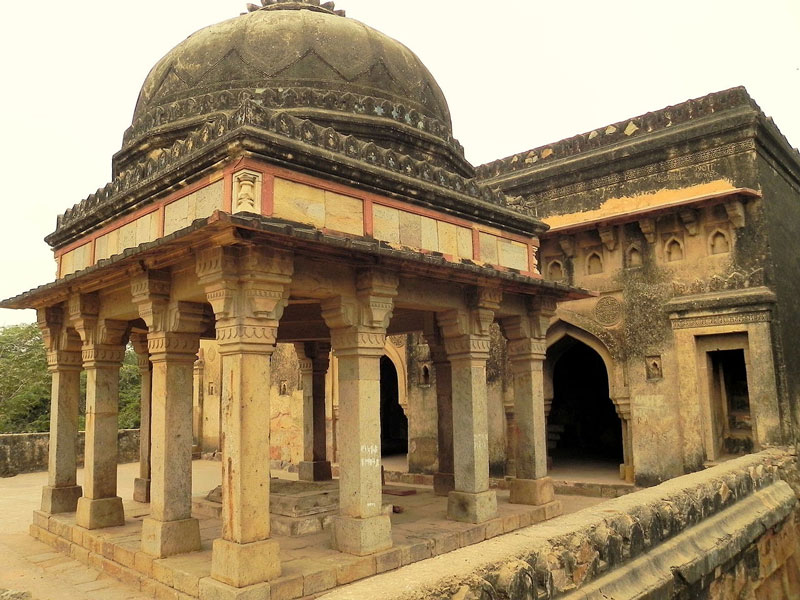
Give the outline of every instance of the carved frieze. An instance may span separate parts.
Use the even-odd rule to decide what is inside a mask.
[[[770,311],[760,311],[758,312],[735,313],[716,315],[711,315],[692,317],[673,317],[671,320],[673,329],[684,329],[721,326],[768,322],[772,320]]]

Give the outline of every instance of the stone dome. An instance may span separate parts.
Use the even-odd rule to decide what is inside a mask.
[[[262,7],[248,5],[251,12],[197,31],[163,57],[149,73],[140,92],[131,128],[126,132],[122,149],[115,158],[115,172],[128,165],[156,147],[166,147],[209,115],[238,105],[243,95],[270,108],[274,108],[423,160],[431,160],[465,175],[472,174],[459,143],[453,139],[449,108],[439,85],[417,56],[401,43],[333,9],[331,1],[319,7],[318,0],[265,0]]]

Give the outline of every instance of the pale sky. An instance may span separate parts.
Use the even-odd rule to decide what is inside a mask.
[[[666,2],[635,0],[507,0],[495,3],[482,0],[339,0],[337,8],[406,44],[420,57],[438,81],[450,105],[456,138],[464,145],[468,159],[476,165],[736,85],[743,85],[794,146],[800,145],[800,0],[673,0]],[[56,216],[111,180],[111,155],[120,148],[123,131],[129,126],[140,86],[152,65],[193,31],[244,12],[244,0],[139,0],[132,2],[90,0],[56,3],[5,0],[0,21],[0,57],[4,84],[0,99],[0,113],[3,117],[0,150],[3,184],[0,244],[0,298],[7,298],[53,280],[55,265],[43,237],[54,230]],[[0,326],[35,320],[34,312],[0,310]]]

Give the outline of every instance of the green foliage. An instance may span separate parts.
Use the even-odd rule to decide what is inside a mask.
[[[44,432],[49,430],[51,390],[51,380],[47,368],[46,354],[40,330],[35,324],[0,327],[0,433]],[[129,345],[120,372],[120,385],[119,428],[138,428],[140,423],[140,378],[136,354]],[[79,426],[83,429],[85,404],[85,372],[81,378],[81,393]]]
[[[35,324],[0,327],[0,433],[40,432],[49,430],[50,378],[47,368],[46,355],[40,330]]]

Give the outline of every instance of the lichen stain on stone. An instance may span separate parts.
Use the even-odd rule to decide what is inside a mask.
[[[673,189],[663,188],[655,192],[633,196],[613,198],[606,200],[600,208],[581,212],[573,212],[566,214],[548,216],[543,219],[552,229],[562,228],[588,221],[614,218],[635,211],[665,207],[683,201],[687,198],[730,193],[736,189],[728,179],[718,179],[707,183]]]

